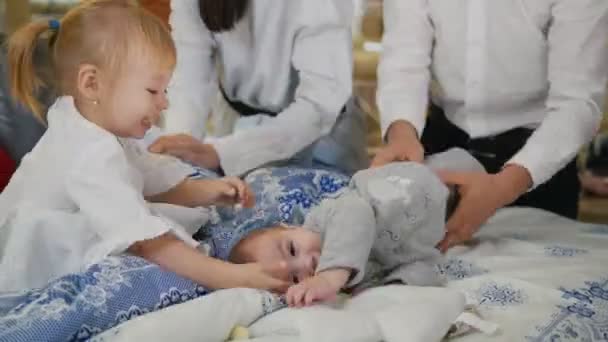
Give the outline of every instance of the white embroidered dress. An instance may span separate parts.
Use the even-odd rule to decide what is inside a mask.
[[[48,129],[31,153],[26,156],[8,186],[0,196],[0,291],[11,291],[43,286],[50,280],[63,275],[79,271],[109,255],[122,253],[135,242],[156,237],[171,232],[195,247],[191,234],[207,218],[205,209],[183,208],[166,204],[154,205],[147,203],[144,197],[164,192],[178,184],[190,174],[191,168],[172,158],[150,154],[146,151],[142,141],[131,139],[120,139],[83,118],[78,112],[71,97],[60,97],[50,109],[48,115]],[[187,227],[176,222],[176,217],[188,219]]]

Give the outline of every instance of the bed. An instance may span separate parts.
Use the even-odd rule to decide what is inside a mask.
[[[607,341],[608,334],[608,226],[576,222],[539,210],[523,208],[505,208],[495,215],[471,244],[452,249],[438,269],[449,281],[446,289],[423,289],[404,286],[381,288],[365,297],[345,298],[340,306],[310,308],[305,310],[285,309],[281,299],[263,291],[236,289],[208,293],[205,289],[134,257],[112,257],[82,273],[57,280],[44,289],[17,294],[0,294],[0,341],[129,341],[138,340],[161,341],[169,338],[175,341],[224,341],[234,334],[255,341],[310,341],[313,335],[317,341],[439,341],[469,309],[482,319],[476,328],[491,327],[482,332],[471,331],[450,340],[467,342],[490,341]],[[260,217],[271,219],[273,214],[292,220],[298,205],[309,205],[337,192],[346,180],[343,176],[325,171],[304,171],[292,179],[300,179],[292,184],[273,184],[258,197],[270,211]],[[280,202],[264,202],[274,198]],[[253,187],[262,185],[254,180]],[[306,186],[297,185],[304,179]]]
[[[471,332],[449,340],[461,342],[494,341],[506,342],[519,341],[608,341],[608,250],[608,226],[579,223],[538,210],[521,208],[509,208],[501,211],[485,226],[477,241],[468,246],[456,248],[449,252],[446,262],[438,267],[449,278],[448,288],[462,293],[485,321],[496,324],[499,328],[489,335],[478,332]],[[317,322],[317,326],[303,328],[301,317],[285,315],[289,309],[268,314],[262,310],[253,322],[246,335],[253,341],[313,341],[303,336],[310,332],[303,329],[326,330],[326,335],[349,326],[364,338],[358,341],[381,341],[353,328],[358,321],[354,318],[336,316],[329,322]],[[204,312],[204,304],[181,313],[179,305],[171,314],[143,317],[136,322],[115,328],[103,335],[101,341],[128,341],[135,337],[150,338],[159,332],[151,328],[162,322],[160,330],[170,331],[175,340],[187,341],[204,340],[189,337],[207,334],[206,318],[196,318],[200,325],[187,323],[193,312]],[[426,323],[428,329],[446,329],[439,315],[452,307],[444,299],[428,298],[428,305],[436,305],[435,316],[424,318],[417,307],[418,317],[408,321],[407,312],[398,314],[403,323],[402,339],[392,339],[400,341],[431,341],[427,339],[410,339],[410,330]],[[356,341],[346,334],[341,333],[332,339],[320,339],[324,341]],[[233,316],[230,324],[248,326],[249,320],[240,321]],[[320,313],[313,311],[299,314],[314,316]]]

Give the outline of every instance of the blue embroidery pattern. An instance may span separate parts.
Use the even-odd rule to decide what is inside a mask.
[[[586,254],[590,253],[586,250],[577,248],[566,247],[560,246],[548,246],[546,247],[545,248],[545,253],[547,256],[558,257],[572,257],[583,254]]]
[[[314,171],[306,169],[306,173],[298,175],[292,180],[285,179],[280,182],[287,189],[294,186],[298,186],[287,191],[286,195],[278,195],[279,208],[283,222],[288,223],[293,219],[293,210],[307,211],[310,210],[313,204],[318,204],[324,198],[337,193],[348,184],[347,178],[340,176],[336,176],[322,171],[319,177],[314,177]]]
[[[308,212],[325,198],[336,198],[351,180],[346,176],[333,171],[292,168],[266,168],[257,170],[249,174],[245,179],[256,195],[256,204],[254,208],[246,208],[237,211],[228,209],[217,209],[221,220],[208,224],[199,231],[196,237],[212,246],[211,255],[222,259],[227,259],[233,246],[245,236],[253,230],[275,226],[282,223],[292,225],[302,224]]]
[[[522,290],[513,288],[511,284],[500,285],[494,282],[489,282],[482,285],[475,293],[475,297],[477,298],[479,305],[493,307],[503,307],[524,304],[528,298],[527,294]]]
[[[595,282],[585,282],[586,286],[582,288],[569,290],[561,288],[563,303],[558,306],[559,311],[551,316],[551,321],[544,325],[537,327],[534,335],[526,337],[527,341],[533,342],[574,341],[608,341],[608,279]]]
[[[0,341],[85,341],[105,330],[138,316],[206,294],[206,290],[186,279],[161,269],[136,256],[109,257],[80,274],[67,275],[52,282],[44,288],[21,293],[0,293]]]
[[[440,274],[445,276],[449,281],[465,279],[484,274],[490,271],[479,267],[473,264],[457,258],[450,258],[445,262],[436,266]]]

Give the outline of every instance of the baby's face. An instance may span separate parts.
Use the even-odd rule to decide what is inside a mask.
[[[240,258],[240,262],[256,262],[264,264],[272,265],[282,261],[286,263],[287,267],[286,273],[281,277],[285,280],[296,283],[314,275],[320,255],[321,249],[321,239],[319,234],[304,228],[300,227],[281,228],[277,227],[252,235],[244,240],[237,246],[233,252],[239,254]]]

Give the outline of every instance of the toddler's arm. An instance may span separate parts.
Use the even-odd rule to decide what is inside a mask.
[[[115,255],[128,251],[209,288],[220,288],[244,286],[272,289],[280,289],[285,283],[271,276],[278,273],[281,269],[265,270],[256,264],[234,265],[211,258],[201,253],[188,243],[178,239],[176,234],[181,231],[173,223],[151,212],[137,183],[133,179],[131,165],[116,139],[106,139],[99,142],[82,153],[72,167],[66,181],[67,192],[80,212],[87,219],[89,231],[98,238],[99,242],[88,251],[88,259],[83,262],[95,262],[109,255]],[[200,187],[204,194],[224,194],[228,188],[228,195],[236,195],[242,183],[234,184],[224,180],[191,182]],[[192,197],[199,196],[198,191],[186,183],[181,191],[192,191]],[[216,190],[207,192],[209,187]]]
[[[255,198],[247,184],[239,178],[233,177],[228,177],[219,179],[204,179],[200,180],[190,179],[186,179],[168,191],[163,193],[148,197],[147,200],[151,202],[158,202],[167,203],[189,207],[194,207],[216,205],[232,205],[239,204],[245,207],[252,207],[255,202]]]
[[[285,291],[287,283],[276,278],[282,271],[283,265],[277,265],[271,269],[262,269],[258,264],[232,264],[207,256],[168,233],[156,238],[135,243],[127,250],[132,254],[142,257],[164,268],[193,281],[207,288],[214,289],[245,287],[279,291]]]

